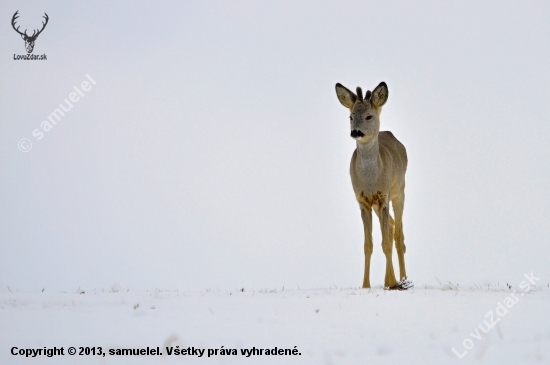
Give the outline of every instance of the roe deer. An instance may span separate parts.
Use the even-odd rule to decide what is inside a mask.
[[[388,131],[379,132],[381,109],[388,99],[388,87],[383,81],[372,91],[367,91],[364,99],[360,87],[357,87],[355,94],[340,84],[336,84],[336,93],[340,103],[351,110],[350,119],[351,137],[356,140],[356,148],[352,156],[350,168],[350,174],[355,195],[360,207],[363,222],[365,239],[364,245],[365,259],[365,269],[363,283],[363,288],[371,288],[369,275],[371,255],[373,251],[372,232],[372,207],[379,218],[382,235],[382,248],[386,258],[386,270],[384,286],[391,289],[405,290],[413,286],[406,278],[404,255],[406,250],[404,240],[402,219],[404,206],[405,175],[407,166],[406,148]],[[394,238],[400,267],[400,282],[396,280],[393,268],[392,257],[393,244]],[[392,203],[395,220],[391,216],[389,210],[390,201]]]

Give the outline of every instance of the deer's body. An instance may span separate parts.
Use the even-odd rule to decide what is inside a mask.
[[[387,131],[383,131],[379,133],[378,140],[365,144],[361,144],[357,141],[357,147],[352,156],[350,167],[350,173],[354,190],[356,196],[365,196],[370,197],[375,195],[379,192],[388,193],[392,191],[396,192],[404,190],[405,180],[405,173],[407,165],[407,159],[405,147],[397,140],[391,132]],[[392,174],[392,170],[403,173]]]
[[[357,147],[352,156],[350,167],[350,174],[355,195],[360,207],[365,237],[364,247],[365,255],[365,271],[363,281],[363,287],[370,288],[370,261],[373,250],[372,233],[372,212],[373,208],[379,219],[382,235],[382,246],[386,259],[386,273],[384,283],[384,287],[403,289],[410,287],[410,282],[405,281],[406,275],[404,257],[405,249],[402,221],[404,203],[405,175],[407,167],[407,157],[405,147],[395,138],[391,132],[379,132],[381,107],[386,102],[388,95],[386,83],[381,83],[372,93],[368,91],[364,100],[360,88],[357,88],[357,95],[339,84],[335,85],[339,101],[350,110],[351,135],[356,141]],[[394,239],[399,260],[401,281],[397,282],[393,269],[392,254]],[[389,211],[390,201],[394,209],[395,221],[391,216]]]

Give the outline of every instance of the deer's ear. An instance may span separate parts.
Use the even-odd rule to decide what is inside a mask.
[[[25,35],[23,34],[21,34],[21,37],[24,41],[25,39]]]
[[[372,93],[371,100],[374,105],[379,108],[383,106],[386,102],[388,98],[388,90],[387,86],[385,82],[381,82],[373,91]]]
[[[349,90],[339,83],[338,82],[335,86],[337,96],[341,104],[346,107],[350,109],[352,108],[354,104],[357,99],[357,97],[353,92]]]

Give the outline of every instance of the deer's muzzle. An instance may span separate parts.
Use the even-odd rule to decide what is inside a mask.
[[[357,138],[362,138],[364,135],[364,133],[359,130],[352,130],[351,133],[351,137],[356,139]]]

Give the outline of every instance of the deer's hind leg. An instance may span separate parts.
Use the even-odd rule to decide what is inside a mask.
[[[393,220],[389,212],[389,202],[380,199],[377,208],[377,214],[379,218],[382,235],[382,248],[386,258],[386,271],[384,285],[386,287],[392,288],[396,286],[397,282],[394,271],[392,259],[393,247],[393,231],[391,223]]]
[[[404,202],[405,198],[404,191],[402,191],[393,198],[392,203],[393,208],[395,217],[395,230],[394,234],[395,238],[395,245],[398,256],[399,263],[400,269],[400,281],[408,275],[406,275],[405,262],[404,255],[406,251],[406,247],[404,241],[403,226],[402,217],[403,219]]]

